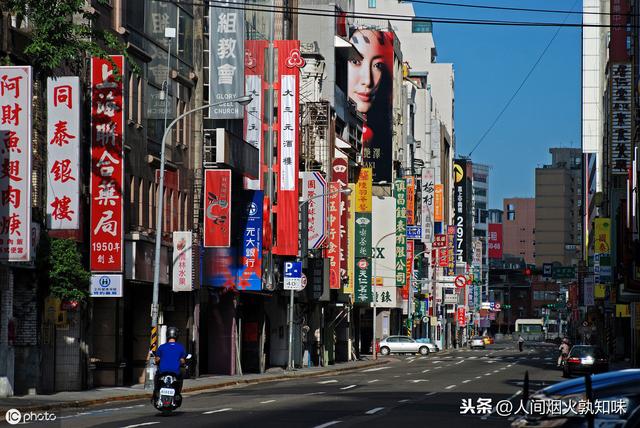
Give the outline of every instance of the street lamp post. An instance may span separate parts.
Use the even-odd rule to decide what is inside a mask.
[[[289,326],[288,347],[288,352],[287,369],[292,371],[294,367],[292,355],[293,335],[293,317],[294,295],[294,290],[290,290],[289,314],[289,318],[288,322]],[[348,188],[341,188],[340,190],[316,195],[310,198],[304,199],[299,200],[299,211],[307,204],[312,200],[318,198],[330,196],[336,194],[343,193],[349,195],[352,191],[352,189],[347,187]],[[304,257],[305,253],[300,255]]]
[[[188,111],[176,117],[165,129],[161,142],[160,164],[158,198],[156,218],[156,232],[154,262],[153,297],[151,308],[151,323],[152,337],[157,336],[158,314],[159,274],[160,276],[160,258],[162,235],[162,226],[164,206],[163,207],[164,189],[165,155],[166,141],[171,130],[176,123],[185,117],[193,113],[220,105],[231,103],[238,103],[244,106],[251,102],[253,96],[249,95],[245,95],[234,99],[221,101],[204,105]],[[156,348],[157,342],[152,342],[151,350],[155,352]],[[153,363],[153,359],[149,358],[149,368]]]
[[[372,258],[373,268],[373,283],[372,287],[373,313],[373,317],[372,321],[373,327],[373,351],[374,359],[377,359],[377,344],[376,337],[377,329],[376,320],[377,316],[376,293],[375,287],[377,286],[376,282],[377,280],[376,271],[377,261],[376,263],[377,258]],[[376,243],[375,248],[377,248],[383,239],[396,234],[395,230],[381,237]]]

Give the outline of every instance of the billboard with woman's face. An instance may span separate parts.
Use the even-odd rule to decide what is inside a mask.
[[[348,96],[355,104],[358,111],[365,116],[365,126],[363,130],[363,161],[365,166],[373,168],[373,182],[390,181],[392,176],[392,102],[394,51],[393,46],[394,33],[365,28],[352,28],[350,41],[362,56],[362,59],[353,59],[349,61],[348,72]]]

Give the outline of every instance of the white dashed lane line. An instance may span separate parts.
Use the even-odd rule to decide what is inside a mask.
[[[220,409],[208,411],[203,412],[203,414],[207,415],[211,414],[224,412],[232,410],[232,408],[224,408]]]
[[[351,389],[357,386],[358,385],[352,384],[354,385],[351,385],[340,388],[342,390],[346,390]]]
[[[379,407],[375,408],[369,410],[364,414],[371,415],[372,415],[384,409],[384,407]],[[319,428],[321,427],[316,427]]]

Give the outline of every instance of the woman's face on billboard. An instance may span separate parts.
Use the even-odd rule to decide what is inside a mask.
[[[349,60],[348,73],[348,95],[356,104],[358,112],[367,113],[373,104],[383,76],[386,66],[384,62],[384,52],[387,47],[380,44],[379,34],[371,30],[356,30],[350,40],[363,57],[362,60],[356,59]]]

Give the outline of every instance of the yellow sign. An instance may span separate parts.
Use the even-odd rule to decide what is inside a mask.
[[[359,174],[356,186],[356,211],[359,212],[370,213],[372,210],[372,168],[361,168]]]
[[[616,318],[623,318],[630,317],[630,309],[628,304],[616,304],[615,307],[615,313]]]
[[[58,314],[60,313],[60,307],[61,303],[60,299],[52,296],[50,296],[45,299],[44,310],[44,319],[46,323],[56,323],[58,318]]]
[[[443,193],[443,184],[434,184],[434,222],[443,222],[443,208],[444,204],[443,202],[444,198]]]
[[[596,284],[594,290],[594,298],[597,299],[603,299],[605,298],[606,286],[603,284]]]
[[[611,245],[611,226],[609,218],[595,218],[594,221],[595,236],[594,237],[595,240],[594,245],[594,253],[599,254],[609,254]]]
[[[464,176],[464,170],[462,166],[460,164],[454,163],[454,176],[455,182],[456,184],[463,180]]]
[[[347,256],[347,271],[348,281],[343,287],[343,293],[354,295],[354,285],[355,277],[354,279],[355,265],[355,214],[356,200],[355,183],[349,183],[348,186],[351,190],[349,197],[349,212],[347,232],[348,236]]]

